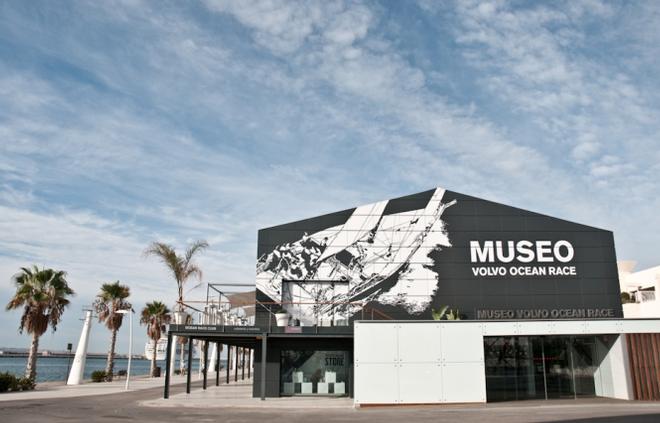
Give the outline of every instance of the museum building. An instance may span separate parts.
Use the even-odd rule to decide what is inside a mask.
[[[612,232],[437,188],[431,190],[264,229],[258,232],[255,296],[250,324],[237,324],[215,317],[189,325],[169,325],[168,342],[180,336],[254,351],[253,396],[262,398],[300,395],[351,396],[357,405],[477,402],[511,400],[596,397],[660,400],[660,319],[623,319],[614,242]],[[168,373],[164,396],[170,387]],[[208,366],[204,365],[204,388]]]

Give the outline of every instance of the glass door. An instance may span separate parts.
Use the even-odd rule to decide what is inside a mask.
[[[571,353],[573,362],[574,380],[575,391],[576,397],[591,397],[596,396],[594,375],[598,367],[596,337],[592,336],[577,336],[572,339]]]
[[[546,382],[547,390],[547,398],[574,398],[573,376],[570,349],[570,337],[544,337],[543,342],[545,361]]]

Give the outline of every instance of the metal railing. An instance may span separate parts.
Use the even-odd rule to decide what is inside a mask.
[[[276,322],[276,311],[284,310],[288,315],[287,327],[307,326],[320,327],[344,327],[352,325],[353,320],[394,320],[394,317],[368,303],[362,302],[331,302],[325,301],[303,302],[266,302],[254,300],[257,307],[256,314],[256,321],[265,325],[271,332]],[[287,308],[304,307],[310,308],[313,310],[321,307],[328,308],[328,305],[331,310],[345,310],[327,315],[314,314],[312,311],[312,316],[307,316],[307,322],[299,321],[292,315],[286,311]],[[264,316],[267,316],[268,322],[264,322]]]
[[[363,301],[347,302],[317,301],[294,301],[288,302],[260,301],[255,297],[250,296],[251,292],[236,290],[245,287],[254,288],[254,285],[235,283],[215,283],[207,285],[206,300],[185,300],[176,304],[188,313],[187,320],[181,324],[222,326],[224,331],[224,326],[258,326],[270,332],[276,327],[314,327],[319,328],[352,326],[354,320],[395,320],[396,317],[368,302]],[[287,321],[284,326],[280,320],[278,325],[276,313],[283,310],[287,315]],[[241,300],[242,294],[247,294],[247,298]]]
[[[635,294],[635,298],[638,303],[649,302],[655,301],[656,300],[655,291],[637,291]]]
[[[189,314],[189,319],[185,324],[196,325],[233,326],[253,326],[255,316],[254,312],[255,304],[237,305],[229,301],[212,299],[207,302],[203,301],[188,300],[184,302],[176,302],[187,310]]]

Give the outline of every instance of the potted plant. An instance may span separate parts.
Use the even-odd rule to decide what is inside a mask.
[[[286,310],[279,308],[274,314],[276,319],[276,323],[278,327],[288,326],[289,316]]]
[[[461,320],[461,316],[458,309],[450,309],[448,305],[446,305],[437,310],[431,308],[431,312],[433,320]]]

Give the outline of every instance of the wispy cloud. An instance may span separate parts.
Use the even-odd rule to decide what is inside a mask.
[[[208,1],[187,4],[139,2],[50,4],[6,4],[0,17],[0,269],[6,279],[21,266],[32,262],[67,269],[78,293],[75,308],[91,300],[100,282],[115,279],[131,282],[137,304],[159,295],[171,302],[174,294],[166,271],[154,260],[144,260],[140,253],[150,241],[160,239],[182,247],[192,239],[207,238],[213,246],[200,260],[208,280],[252,281],[258,228],[429,188],[437,185],[615,230],[619,255],[655,265],[653,229],[660,227],[657,173],[659,169],[657,79],[648,75],[657,59],[659,32],[652,22],[658,11],[652,2],[633,4],[583,2],[511,4],[507,2],[405,3],[329,1]],[[78,311],[71,311],[63,328],[76,332]],[[10,290],[1,290],[0,300],[5,301]],[[618,52],[622,60],[613,59],[608,51]]]

